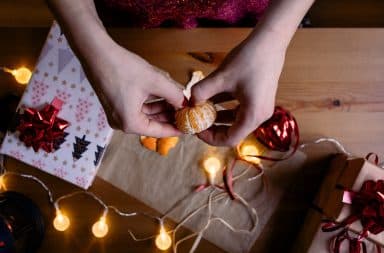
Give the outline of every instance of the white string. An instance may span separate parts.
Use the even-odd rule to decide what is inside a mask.
[[[258,225],[259,221],[259,218],[255,209],[249,205],[249,203],[243,198],[240,195],[236,194],[236,198],[249,210],[252,215],[253,224],[250,230],[243,229],[239,229],[235,228],[222,218],[218,217],[212,217],[212,203],[220,200],[227,196],[226,192],[219,193],[214,198],[213,195],[216,190],[221,190],[218,188],[214,188],[209,195],[208,203],[201,206],[191,213],[178,224],[174,230],[173,235],[173,252],[177,253],[177,249],[180,244],[185,241],[197,236],[191,249],[189,253],[193,253],[197,247],[201,239],[203,234],[209,227],[212,222],[217,221],[221,223],[230,230],[235,233],[242,233],[251,234]],[[175,242],[177,232],[180,227],[206,207],[208,207],[208,218],[207,222],[203,228],[198,231],[191,234]]]
[[[258,165],[260,168],[260,173],[259,173],[256,175],[252,177],[248,178],[248,181],[253,181],[264,175],[264,167],[261,163]]]
[[[147,237],[141,238],[136,237],[132,231],[130,230],[128,230],[128,232],[132,239],[136,242],[144,241],[152,239],[153,239],[158,235],[152,235]]]
[[[120,216],[129,217],[139,215],[137,214],[139,213],[135,212],[128,213],[120,211],[117,207],[113,206],[107,206],[108,209],[112,210]]]
[[[104,214],[105,216],[108,211],[108,206],[97,196],[94,193],[86,191],[77,191],[66,195],[64,195],[56,199],[56,200],[54,203],[55,208],[59,208],[59,202],[65,199],[70,198],[77,195],[82,195],[84,194],[90,196],[95,200],[102,206],[103,206],[104,210],[103,216]]]
[[[101,199],[92,192],[86,191],[79,191],[73,192],[69,194],[63,195],[58,198],[54,200],[52,192],[49,188],[43,181],[36,177],[32,175],[15,172],[11,172],[7,171],[4,165],[4,155],[0,154],[0,176],[15,176],[24,178],[32,180],[38,183],[46,192],[48,196],[49,201],[57,210],[59,207],[59,202],[65,199],[70,198],[74,196],[83,194],[87,195],[91,197],[99,203],[104,209],[103,215],[107,214],[108,210],[112,210],[118,215],[124,217],[129,217],[134,216],[139,214],[153,219],[160,220],[160,218],[151,215],[146,213],[131,212],[131,213],[121,211],[117,207],[109,205],[109,206],[104,203]]]
[[[197,235],[200,232],[195,232],[183,238],[176,242],[175,243],[177,230],[186,222],[193,217],[202,210],[206,208],[208,205],[208,211],[209,209],[208,216],[208,221],[209,223],[212,198],[212,197],[216,190],[216,188],[214,188],[210,193],[208,199],[208,203],[201,206],[191,213],[179,223],[176,227],[173,232],[173,241],[172,239],[173,245],[173,253],[177,253],[177,247],[183,242]],[[226,193],[222,193],[217,195],[214,197],[221,200],[224,196],[225,198]],[[199,231],[202,232],[206,229],[203,228],[203,229]]]
[[[355,157],[351,154],[353,153],[348,152],[341,143],[337,140],[333,138],[320,138],[312,142],[301,144],[299,147],[299,149],[302,149],[309,145],[314,144],[318,144],[322,142],[330,142],[334,144],[335,144],[336,148],[343,153],[350,157]]]
[[[42,187],[47,193],[49,201],[52,204],[54,204],[53,196],[52,193],[46,184],[41,180],[34,176],[26,174],[19,173],[13,172],[9,172],[5,170],[5,172],[3,175],[3,176],[12,175],[28,179],[32,180],[36,182],[42,186]]]

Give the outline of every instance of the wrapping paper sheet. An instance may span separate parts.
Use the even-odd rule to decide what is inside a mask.
[[[169,217],[178,222],[193,210],[207,202],[209,190],[198,193],[191,194],[195,186],[206,182],[206,176],[199,166],[199,162],[207,152],[211,152],[207,145],[194,136],[184,136],[175,148],[171,150],[168,156],[164,157],[147,150],[140,145],[138,136],[128,135],[115,131],[113,137],[105,155],[98,175],[163,214],[178,202],[177,207],[170,213]],[[263,229],[276,208],[284,191],[291,183],[295,174],[305,160],[305,154],[298,152],[290,159],[276,164],[265,169],[268,182],[268,189],[260,177],[249,182],[248,178],[257,174],[256,170],[250,169],[246,177],[236,182],[234,186],[235,191],[248,201],[258,212],[259,220],[258,226],[250,235],[246,234],[234,233],[215,221],[204,234],[204,238],[210,241],[228,252],[248,252]],[[214,204],[214,214],[225,219],[236,228],[250,229],[253,224],[246,208],[237,202],[230,201],[229,196],[222,201]],[[190,229],[196,231],[206,222],[206,210],[185,225]],[[235,166],[234,176],[248,168],[247,164],[240,162]],[[216,150],[225,156],[230,151],[226,147]]]

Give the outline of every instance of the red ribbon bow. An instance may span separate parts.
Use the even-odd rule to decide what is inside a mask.
[[[56,116],[61,108],[63,102],[59,98],[54,98],[51,104],[47,105],[40,110],[33,108],[24,108],[24,113],[18,115],[19,123],[15,130],[19,131],[19,139],[28,147],[32,147],[36,153],[41,148],[47,152],[52,152],[57,149],[65,137],[64,129],[68,127],[70,123]]]
[[[341,243],[345,240],[349,241],[350,245],[350,253],[359,253],[363,248],[363,252],[366,252],[363,239],[367,237],[369,232],[373,234],[378,234],[384,231],[384,180],[372,181],[374,180],[366,180],[363,184],[359,192],[355,192],[347,190],[344,190],[343,203],[352,205],[351,214],[341,222],[337,223],[333,221],[325,223],[322,227],[322,231],[327,232],[334,231],[344,227],[343,231],[331,239],[332,243],[331,252],[338,253],[340,250]],[[348,226],[358,220],[362,223],[363,229],[359,234],[357,238],[352,238],[346,230]],[[376,251],[381,252],[379,244]]]

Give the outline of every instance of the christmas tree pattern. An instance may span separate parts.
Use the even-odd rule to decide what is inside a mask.
[[[60,149],[61,144],[65,142],[66,140],[65,138],[67,137],[69,133],[65,132],[63,132],[63,136],[55,140],[53,146],[55,151],[59,149]]]
[[[105,149],[105,145],[104,147],[97,145],[97,151],[95,152],[95,156],[94,165],[97,166],[99,166],[97,165],[101,162],[100,161]]]
[[[74,151],[73,150],[72,155],[75,161],[81,158],[83,153],[88,150],[87,146],[92,142],[88,141],[85,139],[86,137],[84,134],[82,138],[75,136],[75,143],[73,143],[73,147]]]

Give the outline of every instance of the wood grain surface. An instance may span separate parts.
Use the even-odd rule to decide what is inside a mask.
[[[291,109],[297,118],[300,126],[303,141],[308,141],[321,136],[338,138],[353,153],[363,155],[370,151],[380,152],[383,148],[382,124],[384,117],[384,71],[384,29],[302,29],[297,32],[287,53],[285,65],[281,77],[276,103]],[[187,31],[172,29],[137,30],[133,29],[113,29],[109,32],[123,46],[139,54],[153,64],[167,71],[182,84],[187,81],[192,70],[202,70],[206,75],[215,69],[229,51],[249,33],[249,29],[198,29]],[[4,39],[1,40],[0,65],[12,67],[23,64],[33,67],[46,36],[46,28],[0,28]],[[23,87],[16,88],[10,75],[0,74],[0,81],[4,89],[12,89],[21,94]]]
[[[384,29],[303,29],[297,33],[288,51],[278,91],[277,103],[290,109],[296,117],[301,130],[302,142],[306,142],[322,136],[338,138],[349,151],[361,156],[371,151],[381,154],[384,149],[383,121],[384,117]],[[192,69],[201,69],[207,74],[215,69],[228,52],[249,33],[249,29],[199,29],[188,31],[173,29],[138,30],[126,29],[113,29],[109,32],[122,45],[139,54],[152,63],[166,70],[177,80],[183,84],[188,78]],[[51,225],[47,224],[47,234],[41,252],[66,252],[155,252],[153,242],[134,243],[127,234],[127,228],[134,228],[141,235],[151,234],[156,228],[153,223],[143,219],[123,219],[111,216],[113,229],[106,239],[99,241],[92,239],[89,228],[100,214],[100,209],[88,198],[80,197],[63,203],[73,217],[73,228],[64,235],[53,230]],[[24,64],[33,68],[46,36],[47,28],[0,28],[1,37],[0,44],[0,66],[16,67]],[[151,211],[137,200],[128,196],[104,181],[97,179],[92,189],[109,203],[130,210],[138,208]],[[11,189],[27,193],[43,208],[47,223],[51,223],[53,211],[48,204],[42,190],[29,182],[9,179],[9,184]],[[40,172],[11,159],[7,159],[7,167],[12,170],[18,170],[38,175],[53,188],[55,194],[74,191],[76,188],[53,177]],[[0,72],[0,95],[11,93],[22,94],[23,86],[17,85],[9,75]],[[302,219],[292,214],[292,206],[288,204],[277,221],[289,222]],[[221,252],[218,248],[204,241],[198,252]],[[312,167],[318,163],[315,159],[308,162]],[[267,246],[278,247],[270,240]]]

